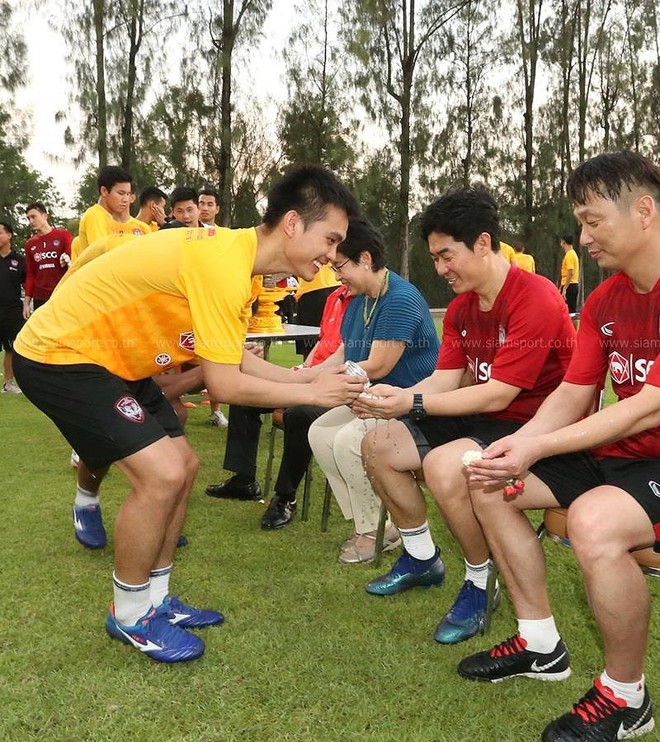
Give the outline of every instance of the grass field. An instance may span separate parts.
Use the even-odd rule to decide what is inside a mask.
[[[601,648],[572,551],[547,543],[551,592],[559,627],[573,655],[573,676],[557,685],[522,679],[492,686],[466,682],[457,676],[455,666],[464,655],[484,648],[516,631],[506,598],[489,635],[455,647],[440,647],[431,638],[437,622],[453,599],[464,573],[459,552],[432,509],[430,521],[448,569],[442,589],[414,590],[388,600],[368,596],[362,586],[393,562],[395,555],[387,555],[381,568],[337,564],[338,547],[350,530],[335,506],[326,535],[319,531],[323,480],[316,470],[310,518],[273,534],[259,530],[263,504],[218,501],[204,495],[204,485],[219,480],[226,432],[207,425],[208,407],[193,409],[186,430],[201,459],[201,471],[192,495],[186,531],[191,544],[178,552],[173,588],[189,601],[225,611],[226,625],[202,632],[208,649],[202,660],[178,666],[159,665],[104,634],[103,621],[111,595],[112,543],[99,552],[87,552],[74,540],[70,512],[75,480],[68,463],[70,449],[54,428],[23,396],[0,396],[3,444],[0,454],[3,488],[0,524],[0,740],[192,741],[197,740],[398,740],[428,742],[518,742],[538,739],[546,722],[567,709],[585,691],[601,668]],[[121,474],[113,471],[103,487],[105,522],[110,525],[126,490]],[[652,693],[660,700],[658,622],[654,612],[647,669]],[[272,358],[284,360],[288,351],[275,345]],[[650,582],[657,607],[659,581]]]

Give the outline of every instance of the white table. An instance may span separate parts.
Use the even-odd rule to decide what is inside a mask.
[[[293,341],[301,339],[314,339],[319,337],[320,331],[319,327],[313,326],[290,324],[284,323],[282,332],[248,333],[246,339],[250,341],[259,341],[264,343],[264,357],[267,358],[269,349],[273,340],[288,341]]]

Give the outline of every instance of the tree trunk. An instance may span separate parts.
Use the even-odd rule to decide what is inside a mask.
[[[107,128],[107,105],[105,83],[104,23],[104,0],[93,0],[94,22],[96,50],[95,58],[96,64],[97,123],[97,149],[99,169],[105,167],[108,163]]]

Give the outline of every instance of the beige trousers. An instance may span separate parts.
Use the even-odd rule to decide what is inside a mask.
[[[345,519],[354,521],[356,533],[361,534],[377,530],[380,507],[380,500],[374,493],[363,467],[361,455],[361,441],[365,434],[376,427],[379,422],[385,431],[385,421],[372,419],[362,420],[356,417],[346,405],[329,410],[312,423],[308,434],[310,445],[316,459],[326,476]]]

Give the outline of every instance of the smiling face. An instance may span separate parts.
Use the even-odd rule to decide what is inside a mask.
[[[455,241],[453,237],[442,233],[431,232],[428,237],[429,252],[433,261],[438,276],[445,279],[457,295],[471,291],[476,291],[484,281],[487,265],[483,255],[483,250],[487,249],[490,253],[490,238],[485,232],[477,238],[473,250],[469,249],[465,243]],[[487,240],[489,245],[484,245]]]
[[[650,197],[632,193],[615,201],[591,194],[584,204],[574,205],[574,214],[581,227],[580,244],[588,250],[590,256],[598,263],[599,267],[610,270],[624,270],[628,261],[639,249],[640,241],[643,237],[642,221],[644,217],[645,203]]]
[[[345,239],[348,226],[348,218],[345,210],[332,206],[328,206],[325,211],[324,218],[310,223],[306,227],[299,213],[293,211],[287,212],[282,219],[282,226],[289,239],[285,247],[285,256],[290,268],[290,273],[306,280],[311,280],[319,270],[321,266],[331,261],[336,262],[336,255],[337,245]]]

